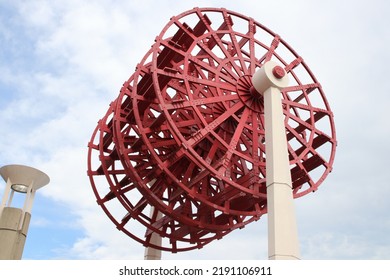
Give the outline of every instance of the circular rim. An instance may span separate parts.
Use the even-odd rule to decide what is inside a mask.
[[[248,106],[241,112],[244,102],[233,103],[240,100],[240,89],[235,89],[234,85],[241,84],[242,90],[249,94],[250,84],[243,85],[241,80],[246,74],[250,76],[267,61],[275,60],[282,65],[290,77],[291,85],[283,90],[282,96],[294,193],[296,197],[315,191],[332,169],[336,144],[333,116],[321,86],[302,58],[279,36],[252,19],[228,10],[208,8],[204,9],[196,8],[171,19],[158,37],[153,47],[152,70],[155,91],[171,129],[188,152],[213,174],[219,174],[223,181],[246,193],[253,195],[264,195],[265,165],[261,171],[254,171],[262,179],[262,188],[253,188],[234,183],[231,177],[225,176],[204,159],[200,159],[195,145],[211,133],[218,140],[216,130],[229,118],[234,117],[242,130],[247,124],[244,119],[253,117]],[[213,105],[219,105],[225,110],[222,117],[217,113],[210,120],[205,122],[206,117],[200,113],[200,108],[207,105],[202,100],[194,98],[194,85],[207,87],[211,92],[212,88],[217,95]],[[189,138],[180,131],[180,122],[173,118],[172,110],[177,108],[181,98],[187,109],[199,118],[195,130],[200,131]],[[177,90],[173,99],[168,92],[164,78],[183,82],[185,86],[186,97]],[[159,58],[168,47],[171,55],[181,56],[182,60],[173,65],[158,64]],[[192,44],[186,44],[185,35],[173,42],[174,38],[169,36],[171,28],[182,30],[182,34],[189,34],[191,29],[193,34],[187,35]],[[260,112],[256,118],[261,127],[252,131],[259,131],[252,139],[255,145],[259,136],[264,137],[263,117]],[[246,21],[247,34],[234,31],[232,24],[238,19]],[[223,143],[226,158],[231,157],[231,147],[239,143],[240,139],[233,139],[230,143]],[[213,29],[210,17],[211,12],[224,19],[218,29]],[[254,36],[260,30],[270,37],[270,46],[261,42]],[[186,18],[195,14],[199,22],[190,26],[183,24]],[[321,154],[318,148],[328,146],[326,155]],[[216,98],[224,98],[235,105],[230,106]],[[314,172],[317,167],[322,167],[323,172],[320,176]],[[261,149],[257,154],[265,155],[265,149]],[[253,158],[252,165],[257,164],[257,159]],[[216,56],[215,47],[222,58]],[[211,103],[206,97],[209,109]],[[237,149],[232,152],[238,155]],[[242,160],[248,160],[241,155]],[[259,50],[259,55],[254,51]]]
[[[99,204],[118,228],[143,245],[162,250],[177,252],[200,248],[215,239],[260,218],[266,211],[266,172],[265,168],[266,154],[262,97],[252,91],[251,76],[270,59],[280,64],[289,77],[291,84],[281,92],[285,122],[294,197],[299,197],[316,190],[331,171],[337,145],[333,115],[321,86],[302,58],[279,36],[251,18],[225,9],[209,8],[195,8],[172,18],[156,38],[155,43],[138,65],[135,72],[124,85],[117,100],[111,104],[106,116],[101,120],[93,133],[88,152],[88,174]],[[158,246],[150,243],[150,238],[132,233],[132,228],[125,227],[129,220],[134,220],[150,233],[155,232],[170,240],[170,246]],[[127,213],[126,217],[116,217],[106,205],[107,201],[116,198]],[[104,176],[109,183],[109,189],[100,194],[96,176]],[[98,171],[93,169],[92,163],[94,152],[101,161]],[[138,209],[144,209],[148,205],[156,207],[152,217]],[[164,227],[159,224],[165,218],[172,222],[172,228]],[[165,217],[158,222],[156,213],[162,213]],[[184,228],[181,235],[173,233],[180,227]],[[131,191],[136,191],[139,198],[129,195]],[[184,247],[177,246],[179,240],[185,243]]]

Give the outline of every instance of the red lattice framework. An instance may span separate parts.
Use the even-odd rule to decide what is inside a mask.
[[[134,74],[124,84],[117,99],[111,104],[105,116],[99,122],[89,143],[88,164],[88,174],[98,203],[119,229],[145,246],[175,252],[200,248],[213,240],[221,238],[233,230],[259,219],[266,211],[266,153],[264,129],[263,100],[261,96],[252,92],[251,76],[266,62],[272,60],[283,66],[290,79],[290,86],[282,90],[282,99],[285,121],[294,197],[299,197],[316,190],[331,170],[335,152],[336,144],[333,115],[320,85],[302,58],[280,37],[251,18],[223,9],[195,8],[171,19],[157,38],[152,47],[137,66]],[[149,240],[154,232],[163,237],[162,245],[155,245]]]

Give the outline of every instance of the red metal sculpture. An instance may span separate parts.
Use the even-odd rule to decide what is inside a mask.
[[[298,197],[316,190],[331,170],[334,158],[336,143],[333,115],[320,85],[301,57],[280,37],[253,19],[225,9],[205,8],[195,8],[171,19],[137,67],[135,73],[124,84],[117,99],[112,103],[104,118],[100,120],[89,143],[88,164],[88,174],[98,203],[119,229],[145,246],[175,252],[200,248],[215,239],[221,238],[231,231],[258,219],[267,212],[263,101],[262,97],[252,87],[251,77],[258,68],[271,59],[282,65],[290,78],[290,86],[282,90],[282,96],[294,197]],[[162,245],[151,244],[150,237],[155,232],[162,236],[164,241]],[[274,76],[285,72],[275,70]]]

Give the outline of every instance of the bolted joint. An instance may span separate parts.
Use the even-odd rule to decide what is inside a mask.
[[[273,68],[272,72],[274,76],[278,79],[282,79],[285,75],[285,71],[284,70],[281,66],[277,65]]]

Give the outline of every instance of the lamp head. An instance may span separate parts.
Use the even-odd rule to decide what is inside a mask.
[[[22,193],[27,193],[28,189],[28,186],[27,186],[23,184],[12,184],[11,187],[11,189],[17,192]]]

